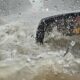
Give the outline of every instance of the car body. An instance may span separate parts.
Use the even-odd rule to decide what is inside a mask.
[[[57,31],[58,31],[64,35],[69,36],[76,35],[80,34],[80,12],[71,12],[73,13],[69,13],[57,15],[48,17],[41,19],[41,20],[38,26],[36,33],[36,42],[38,42],[43,43],[45,34],[47,32],[48,33],[52,31],[54,27],[57,27]]]

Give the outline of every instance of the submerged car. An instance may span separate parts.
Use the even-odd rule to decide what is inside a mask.
[[[54,27],[57,27],[57,31],[61,33],[63,34],[61,35],[71,36],[75,35],[79,35],[80,33],[80,12],[72,12],[74,13],[69,13],[57,15],[48,17],[41,19],[41,20],[38,26],[36,33],[36,40],[37,44],[38,42],[42,44],[43,44],[44,38],[46,31],[48,33],[52,31]]]

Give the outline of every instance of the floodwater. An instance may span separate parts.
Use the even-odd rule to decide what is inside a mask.
[[[52,15],[64,13],[65,12],[66,14],[67,10],[64,11],[64,9],[59,11],[56,9],[52,10],[54,11],[49,11],[49,9],[45,7],[45,8],[42,8],[41,4],[43,3],[41,2],[40,7],[34,8],[39,5],[31,4],[36,6],[29,6],[26,1],[22,4],[21,0],[20,1],[19,5],[23,7],[17,6],[17,9],[13,9],[16,7],[12,4],[16,3],[17,5],[18,2],[12,0],[12,3],[8,2],[8,0],[7,1],[7,2],[9,6],[7,7],[7,5],[5,6],[10,10],[6,13],[5,9],[2,8],[3,11],[1,16],[0,17],[0,80],[79,80],[80,78],[80,59],[79,55],[80,43],[78,37],[75,40],[75,36],[71,38],[62,36],[58,33],[55,31],[48,37],[46,39],[44,45],[42,45],[36,44],[35,40],[35,36],[38,24],[41,18]],[[76,44],[68,54],[64,57],[63,56],[65,52],[70,40],[74,40],[77,41]],[[26,7],[22,5],[25,5],[25,3],[28,5],[26,9],[24,10],[22,10]],[[38,11],[40,8],[41,7],[42,9],[42,11]],[[12,7],[10,9],[10,6],[14,6]],[[18,9],[17,11],[18,7],[20,7],[19,10]],[[61,5],[60,9],[62,7]],[[5,1],[4,4],[6,3]],[[46,4],[48,4],[47,2]],[[62,4],[61,2],[60,4]],[[71,5],[70,3],[69,5]],[[4,12],[4,16],[3,14]],[[54,36],[53,34],[54,32]]]

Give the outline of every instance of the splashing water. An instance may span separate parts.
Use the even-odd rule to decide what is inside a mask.
[[[63,79],[64,74],[60,74],[61,72],[69,74],[80,73],[80,58],[75,58],[70,52],[65,56],[67,57],[63,57],[64,53],[65,53],[65,49],[55,50],[53,45],[50,44],[54,44],[54,40],[50,41],[50,40],[48,37],[49,42],[44,44],[45,45],[40,45],[36,44],[35,39],[35,37],[37,26],[41,18],[44,17],[61,13],[64,13],[64,10],[60,12],[61,11],[57,11],[57,9],[54,11],[50,11],[48,6],[48,8],[47,8],[44,6],[42,1],[40,0],[42,2],[40,3],[38,0],[35,0],[35,2],[31,0],[31,5],[33,5],[34,6],[27,10],[21,11],[18,13],[13,14],[2,17],[5,19],[1,19],[2,23],[0,26],[0,80],[2,79],[5,80],[40,80],[51,80],[53,79],[46,78],[46,75],[49,75],[50,78],[52,77],[50,75],[55,75],[54,77],[59,75],[59,73],[62,77]],[[37,9],[36,8],[41,10],[43,11],[35,11],[34,13],[33,9]],[[44,78],[41,74],[45,74],[45,76]],[[68,80],[72,80],[74,79],[70,79]],[[41,4],[39,5],[38,5],[39,3]],[[55,32],[54,32],[55,34],[57,33]],[[45,9],[44,11],[42,10]],[[38,78],[41,77],[43,78]],[[40,71],[41,69],[41,73]],[[44,8],[41,8],[42,7]],[[46,73],[47,72],[49,73]]]

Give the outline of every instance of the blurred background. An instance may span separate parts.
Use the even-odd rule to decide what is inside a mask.
[[[54,11],[59,10],[57,11],[66,10],[71,11],[75,10],[79,10],[80,8],[80,1],[78,0],[0,0],[0,15],[8,15],[23,12],[21,11],[25,11],[32,8],[35,9],[39,10],[37,11],[42,11],[46,9],[47,10],[51,10],[49,11],[53,10]]]

